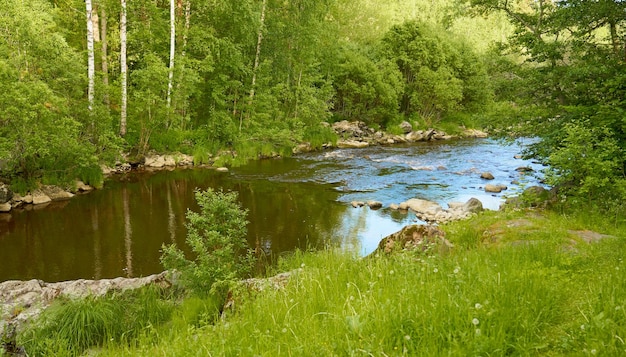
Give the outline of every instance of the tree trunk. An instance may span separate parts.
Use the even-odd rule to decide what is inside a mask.
[[[263,30],[265,19],[265,15],[267,0],[263,0],[262,5],[260,23],[258,34],[256,50],[254,65],[252,75],[251,88],[249,98],[249,102],[248,117],[250,112],[255,92],[256,76],[257,69],[259,65],[262,40],[263,34]],[[240,121],[239,132],[242,128],[242,124],[243,118],[241,116]]]
[[[126,25],[126,0],[121,0],[120,27],[120,62],[121,70],[120,68],[121,84],[121,108],[120,131],[120,136],[125,137],[127,130],[127,81],[126,47],[127,43]]]
[[[101,16],[100,23],[101,31],[100,29],[101,41],[101,68],[103,77],[102,78],[104,90],[103,101],[108,105],[110,104],[108,93],[109,78],[108,75],[108,62],[107,23],[107,18],[106,11],[104,6],[100,6],[100,10]]]
[[[94,29],[92,15],[92,4],[91,0],[85,0],[86,9],[87,33],[87,40],[88,62],[88,108],[90,111],[93,109],[95,80],[95,69],[94,46]]]
[[[173,84],[174,65],[175,55],[175,45],[176,41],[175,22],[175,0],[170,0],[170,54],[169,71],[168,78],[167,101],[167,108],[170,108],[171,104],[171,99]]]

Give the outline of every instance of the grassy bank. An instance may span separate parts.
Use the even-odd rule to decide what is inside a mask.
[[[111,338],[96,345],[89,353],[107,356],[132,355],[218,356],[227,355],[272,356],[309,356],[352,355],[356,356],[519,355],[620,355],[626,353],[626,265],[622,259],[626,250],[624,225],[588,215],[567,215],[550,212],[488,212],[472,220],[445,226],[447,237],[456,247],[444,255],[435,255],[430,252],[407,252],[363,259],[335,250],[313,253],[298,252],[282,260],[276,269],[280,271],[296,271],[284,289],[238,294],[234,309],[228,310],[218,320],[214,302],[193,298],[171,304],[168,318],[161,316],[148,324],[134,324],[141,329],[127,332],[132,338]],[[599,240],[589,245],[585,240],[590,238]],[[64,348],[69,355],[80,351]],[[591,231],[613,236],[599,236]],[[122,304],[129,299],[117,299]]]

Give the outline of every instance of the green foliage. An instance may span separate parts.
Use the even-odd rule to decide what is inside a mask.
[[[266,289],[238,303],[236,312],[223,314],[223,320],[206,329],[179,329],[156,345],[140,343],[136,348],[107,350],[105,355],[144,355],[163,354],[186,355],[201,351],[205,354],[226,355],[343,355],[361,354],[382,355],[484,355],[497,353],[512,355],[574,355],[578,354],[621,355],[625,347],[617,337],[626,333],[623,301],[626,297],[623,227],[608,228],[601,215],[592,217],[586,211],[580,216],[554,214],[491,212],[469,221],[446,226],[447,238],[456,245],[447,255],[404,253],[361,260],[346,252],[328,251],[313,253],[297,252],[279,262],[280,271],[292,271],[282,290]],[[590,229],[617,236],[589,245],[569,232]]]
[[[402,74],[404,85],[404,89],[400,105],[401,112],[408,117],[416,113],[429,124],[438,121],[444,114],[462,109],[477,110],[483,107],[490,99],[491,95],[484,66],[472,50],[460,41],[442,33],[435,28],[425,23],[415,22],[408,22],[395,26],[382,39],[383,53],[385,57],[396,64]]]
[[[189,211],[186,216],[188,221],[186,225],[188,230],[186,242],[194,257],[190,259],[186,258],[184,252],[174,245],[163,246],[161,261],[166,269],[179,272],[181,284],[195,293],[202,295],[210,294],[220,297],[225,297],[229,282],[241,278],[250,271],[252,264],[252,253],[247,249],[246,234],[246,210],[240,208],[235,192],[227,193],[209,189],[205,191],[196,191],[195,196],[200,209],[199,213]]]
[[[148,287],[122,295],[110,295],[102,297],[89,297],[82,299],[61,301],[47,309],[37,322],[20,335],[19,343],[24,346],[29,355],[54,356],[78,356],[88,349],[94,347],[101,347],[113,342],[118,343],[128,343],[139,336],[142,331],[150,326],[159,324],[169,319],[173,309],[172,304],[162,299],[162,293],[158,288]]]
[[[570,1],[525,3],[521,1],[471,0],[472,10],[483,13],[503,12],[517,29],[507,45],[500,50],[520,53],[526,63],[519,65],[490,56],[499,100],[509,102],[496,108],[507,109],[512,120],[501,121],[500,125],[510,131],[513,123],[514,134],[540,137],[542,141],[532,146],[530,153],[550,165],[551,183],[559,186],[567,197],[592,201],[600,208],[618,210],[624,198],[626,131],[624,123],[624,70],[623,53],[624,41],[619,34],[626,26],[626,19],[623,15],[625,3],[618,1]]]
[[[614,204],[623,202],[626,198],[626,176],[624,172],[624,150],[619,146],[619,142],[614,138],[611,130],[607,128],[594,128],[587,125],[569,124],[564,127],[564,137],[562,143],[551,152],[547,162],[550,166],[548,182],[561,188],[563,194],[576,196],[580,198],[600,203],[609,207]]]
[[[336,134],[333,129],[329,126],[320,125],[317,127],[307,127],[303,135],[303,140],[310,143],[312,148],[319,149],[323,147],[323,145],[330,143],[335,145],[338,139]]]
[[[386,60],[375,62],[359,52],[352,50],[344,50],[339,65],[335,68],[334,81],[336,92],[334,107],[333,111],[338,120],[358,120],[363,121],[369,125],[376,124],[384,126],[398,115],[399,103],[400,96],[403,91],[400,73],[394,63]]]

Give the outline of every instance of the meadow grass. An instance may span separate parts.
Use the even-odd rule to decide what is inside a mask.
[[[626,353],[626,268],[622,258],[626,249],[623,231],[616,226],[600,232],[617,235],[590,245],[581,241],[571,231],[591,228],[585,218],[552,213],[533,213],[499,212],[484,214],[472,220],[445,226],[449,239],[456,247],[446,255],[429,255],[413,252],[405,252],[362,259],[344,251],[332,250],[313,253],[297,252],[280,262],[276,270],[294,272],[285,288],[236,297],[235,309],[226,311],[218,321],[187,324],[166,324],[131,345],[110,345],[99,351],[102,355],[210,356],[549,356],[622,355]]]

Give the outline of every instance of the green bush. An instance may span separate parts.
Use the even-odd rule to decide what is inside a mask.
[[[620,148],[619,143],[608,128],[591,127],[591,125],[567,124],[564,130],[565,134],[560,146],[554,149],[548,158],[550,166],[548,173],[548,181],[551,185],[558,186],[564,194],[603,204],[609,208],[613,205],[622,203],[626,198],[626,182],[623,171],[624,150]]]
[[[225,293],[229,283],[234,280],[242,278],[252,268],[253,256],[247,247],[246,234],[246,220],[247,210],[241,208],[237,201],[237,193],[233,192],[227,193],[210,189],[206,191],[196,190],[195,197],[200,208],[200,213],[188,211],[186,216],[188,221],[186,225],[188,230],[186,242],[193,254],[193,259],[187,259],[184,252],[175,245],[164,245],[161,257],[161,261],[164,267],[170,271],[175,270],[179,272],[181,285],[200,295],[212,294],[218,296]]]

